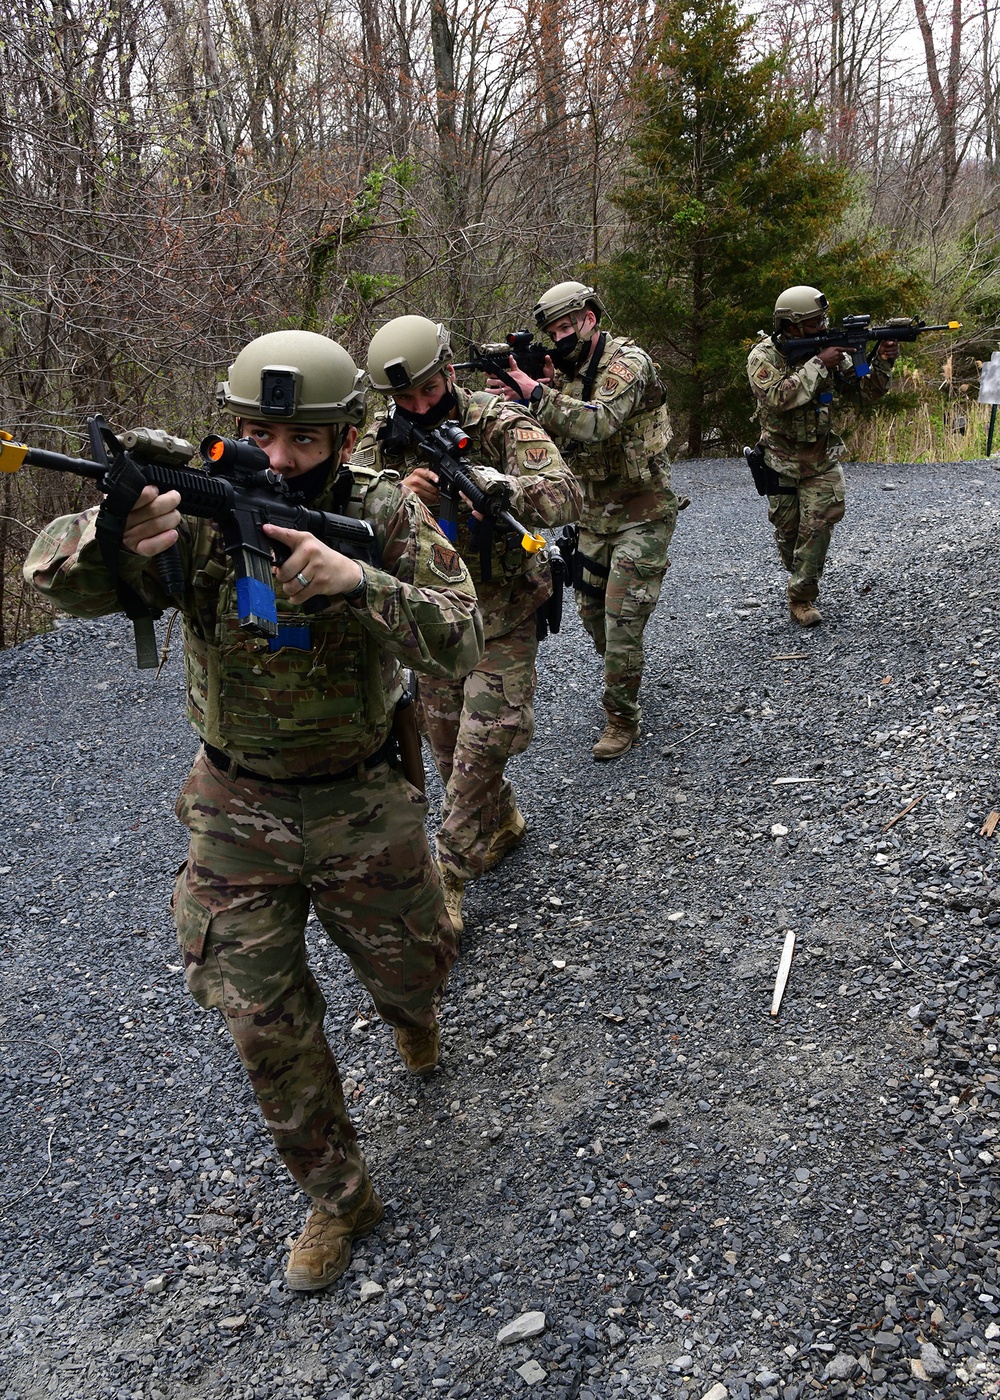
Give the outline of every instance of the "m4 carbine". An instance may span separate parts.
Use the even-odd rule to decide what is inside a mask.
[[[505,342],[486,343],[474,346],[474,355],[468,361],[454,364],[455,371],[467,370],[483,373],[499,379],[520,396],[522,390],[509,375],[509,361],[512,354],[519,369],[533,379],[540,380],[545,372],[545,361],[549,352],[543,344],[535,341],[531,331],[522,330],[509,333]]]
[[[16,444],[7,433],[0,442],[0,472],[15,472],[24,464],[90,478],[105,495],[95,526],[100,553],[116,585],[121,605],[135,626],[138,667],[155,668],[157,657],[152,622],[159,615],[121,576],[119,559],[127,516],[146,485],[179,493],[181,514],[215,521],[234,569],[239,623],[248,634],[269,638],[279,635],[272,567],[289,556],[288,549],[262,532],[265,523],[311,533],[328,546],[365,564],[380,565],[380,551],[372,523],[308,508],[286,480],[271,469],[266,453],[251,440],[206,436],[199,449],[205,466],[187,469],[184,465],[196,452],[192,444],[158,430],[140,429],[117,436],[101,416],[87,419],[94,461]],[[161,583],[168,597],[179,600],[185,585],[176,546],[156,558]],[[316,597],[302,605],[310,613],[324,608],[329,600]]]
[[[492,582],[492,552],[494,528],[498,526],[517,536],[520,547],[527,553],[534,554],[545,548],[546,540],[518,521],[510,511],[510,489],[505,476],[493,469],[475,465],[465,455],[470,443],[469,437],[456,421],[448,420],[432,429],[424,429],[395,412],[391,412],[379,435],[384,450],[400,452],[412,445],[428,462],[437,476],[440,494],[439,526],[453,544],[457,538],[459,497],[464,496],[473,509],[484,518],[469,530],[478,535],[482,582]]]
[[[862,379],[871,373],[867,347],[868,343],[880,344],[885,341],[914,342],[924,333],[961,329],[961,323],[954,321],[939,325],[930,325],[916,318],[892,318],[885,325],[871,326],[871,314],[859,314],[844,317],[843,323],[813,336],[797,338],[793,337],[779,337],[776,343],[783,356],[792,364],[802,363],[829,348],[843,348],[851,355],[855,376]]]

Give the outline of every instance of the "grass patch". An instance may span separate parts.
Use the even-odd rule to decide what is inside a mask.
[[[865,414],[858,413],[844,426],[851,460],[884,463],[908,462],[917,463],[980,460],[985,457],[990,406],[975,402],[976,384],[953,384],[948,363],[944,364],[943,377],[933,384],[919,368],[904,367],[896,376],[892,393]],[[1000,420],[993,439],[993,456],[1000,456]]]

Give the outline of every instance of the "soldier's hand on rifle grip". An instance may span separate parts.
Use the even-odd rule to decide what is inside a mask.
[[[424,467],[416,467],[401,483],[405,489],[409,489],[432,511],[436,509],[440,501],[440,494],[437,475],[429,469]],[[473,509],[472,513],[476,519],[481,520],[485,517]],[[461,499],[471,506],[471,504],[463,494]]]
[[[503,395],[508,401],[527,402],[539,382],[532,378],[519,368],[514,356],[509,356],[508,371],[509,377],[519,386],[517,391],[493,376],[487,376],[487,386],[492,392]],[[551,361],[546,357],[546,375],[552,375]]]
[[[440,499],[440,494],[437,475],[430,469],[419,465],[401,482],[402,486],[416,495],[429,509],[434,510],[438,506]]]
[[[827,370],[838,368],[843,355],[851,353],[847,347],[828,347],[818,353],[817,357]]]
[[[887,361],[891,364],[894,363],[899,353],[899,342],[895,341],[887,340],[880,343],[878,352],[879,358]]]
[[[331,548],[310,533],[264,523],[264,533],[288,550],[288,557],[274,569],[275,582],[281,584],[286,597],[298,603],[303,603],[315,597],[336,597],[354,590],[364,576],[360,563]]]
[[[122,539],[123,548],[132,553],[151,558],[164,552],[177,542],[181,516],[177,508],[181,498],[177,491],[168,491],[160,494],[155,486],[146,485],[127,519],[126,527]]]

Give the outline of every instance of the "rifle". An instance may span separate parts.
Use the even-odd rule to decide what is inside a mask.
[[[473,344],[474,355],[470,360],[453,365],[456,371],[468,370],[486,374],[498,378],[521,397],[521,389],[509,375],[509,360],[512,354],[518,368],[535,380],[541,380],[545,371],[545,360],[549,353],[544,345],[534,340],[532,332],[524,330],[509,333],[504,342]]]
[[[441,504],[438,525],[453,544],[457,538],[459,496],[464,496],[474,510],[483,516],[482,522],[470,523],[470,533],[478,537],[482,582],[492,582],[492,548],[494,527],[498,525],[518,536],[520,548],[532,555],[545,548],[545,538],[531,531],[510,513],[510,489],[504,476],[495,470],[470,463],[465,454],[471,440],[457,422],[449,420],[428,431],[391,410],[379,436],[383,447],[390,452],[401,452],[412,445],[427,459],[438,477]]]
[[[844,316],[843,324],[809,337],[781,337],[776,339],[776,346],[790,363],[799,364],[829,348],[844,348],[851,355],[855,376],[862,378],[870,374],[867,346],[870,341],[879,344],[885,341],[914,342],[924,333],[961,329],[961,323],[954,321],[939,325],[929,325],[916,318],[892,318],[884,325],[871,327],[871,314]]]
[[[237,607],[241,627],[249,634],[272,639],[279,634],[272,566],[288,558],[290,550],[262,532],[265,523],[308,532],[345,555],[377,567],[380,563],[379,547],[372,523],[308,508],[286,480],[271,469],[266,453],[250,440],[207,436],[199,446],[204,467],[186,468],[182,465],[196,452],[192,444],[158,430],[139,429],[117,437],[100,415],[87,419],[94,461],[15,443],[8,433],[0,434],[0,472],[16,472],[23,464],[71,473],[94,481],[105,496],[95,527],[103,560],[114,580],[122,607],[135,626],[138,667],[155,668],[157,659],[152,623],[159,615],[121,576],[119,562],[126,519],[146,484],[179,493],[181,514],[215,521],[235,571]],[[179,598],[185,585],[176,548],[156,557],[161,582],[169,598]],[[307,612],[316,612],[327,605],[317,596],[302,605]]]

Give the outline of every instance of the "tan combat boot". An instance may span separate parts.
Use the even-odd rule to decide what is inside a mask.
[[[484,872],[494,868],[510,850],[522,840],[526,831],[526,821],[516,806],[509,817],[492,835],[484,860]]]
[[[431,1028],[399,1027],[394,1029],[394,1038],[397,1049],[408,1071],[416,1075],[426,1075],[433,1071],[439,1063],[440,1045],[440,1026],[436,1022]]]
[[[465,882],[445,866],[441,866],[441,876],[445,905],[456,935],[461,934],[464,928],[462,910]]]
[[[352,1241],[370,1234],[382,1220],[385,1208],[369,1180],[358,1205],[346,1215],[334,1215],[321,1206],[314,1207],[307,1218],[304,1230],[292,1246],[285,1273],[286,1284],[294,1291],[314,1291],[327,1288],[341,1276],[350,1264]]]
[[[600,738],[591,750],[595,761],[605,761],[619,758],[631,749],[640,732],[639,722],[630,721],[619,715],[607,711],[606,727]]]
[[[814,626],[822,622],[822,614],[813,602],[806,601],[789,598],[789,609],[791,617],[799,626],[808,627]]]

